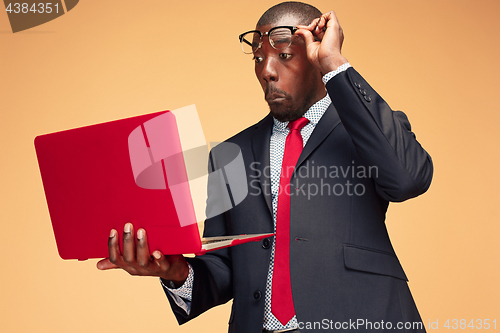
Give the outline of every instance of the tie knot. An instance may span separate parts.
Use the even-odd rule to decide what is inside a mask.
[[[298,119],[290,122],[289,121],[288,126],[291,131],[294,130],[298,130],[300,131],[309,121],[307,118],[303,117],[302,117]]]

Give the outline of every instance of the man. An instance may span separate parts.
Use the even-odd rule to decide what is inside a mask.
[[[156,250],[150,258],[145,230],[137,231],[137,248],[134,244],[132,224],[125,225],[123,255],[119,251],[116,231],[112,230],[109,241],[110,257],[98,263],[99,269],[122,268],[131,274],[159,276],[179,323],[184,323],[214,306],[233,300],[228,332],[250,332],[273,331],[306,332],[317,329],[349,329],[355,331],[373,331],[410,332],[425,331],[407,285],[407,279],[392,248],[384,223],[388,201],[404,201],[426,191],[432,179],[432,161],[416,140],[405,114],[391,110],[385,102],[350,65],[340,52],[344,35],[334,12],[323,14],[310,5],[294,2],[287,2],[272,7],[260,18],[255,30],[239,36],[243,49],[253,54],[256,75],[263,89],[271,112],[264,119],[228,140],[241,148],[251,193],[242,202],[227,212],[205,221],[205,236],[277,232],[275,237],[216,251],[200,257],[164,256]],[[216,148],[211,151],[210,165],[213,169],[224,163],[223,154]],[[216,196],[209,189],[208,212]]]

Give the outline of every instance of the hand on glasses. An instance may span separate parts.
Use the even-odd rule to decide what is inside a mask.
[[[295,34],[303,36],[307,50],[307,56],[309,61],[318,68],[323,75],[338,68],[342,64],[347,63],[347,59],[341,54],[341,50],[344,37],[342,29],[336,16],[334,10],[322,15],[321,17],[314,20],[307,26],[298,25]]]

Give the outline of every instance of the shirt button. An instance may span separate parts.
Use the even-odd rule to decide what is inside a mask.
[[[261,291],[257,290],[258,291],[254,291],[253,295],[254,299],[259,300],[261,299],[262,295]]]
[[[271,246],[271,242],[268,238],[264,238],[266,239],[263,239],[262,243],[262,247],[265,249],[269,249]]]

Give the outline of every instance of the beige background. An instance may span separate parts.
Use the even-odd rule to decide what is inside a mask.
[[[237,34],[253,28],[259,16],[275,1],[131,1],[119,0],[93,1],[83,0],[67,15],[25,32],[12,34],[5,12],[0,12],[0,221],[1,225],[0,332],[174,332],[226,332],[230,304],[221,306],[183,326],[178,326],[156,278],[132,277],[121,271],[101,272],[95,268],[95,259],[86,262],[64,261],[58,257],[32,142],[36,135],[167,109],[173,109],[195,103],[208,141],[220,141],[256,122],[268,112],[260,87],[254,76],[252,61],[239,50]],[[500,2],[493,0],[431,0],[409,1],[394,0],[318,1],[314,3],[321,11],[336,10],[345,33],[344,53],[351,63],[393,107],[407,112],[420,143],[432,154],[435,166],[434,180],[427,194],[402,204],[392,204],[388,214],[387,225],[396,250],[410,280],[410,286],[425,323],[439,320],[440,329],[447,319],[496,319],[499,327],[499,198],[499,116]]]

